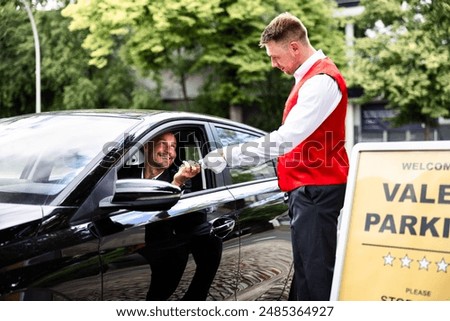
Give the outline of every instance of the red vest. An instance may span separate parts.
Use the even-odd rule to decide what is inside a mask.
[[[286,102],[282,121],[283,123],[291,110],[296,104],[298,97],[298,92],[304,82],[315,75],[322,74],[326,74],[332,77],[337,83],[342,94],[342,98],[335,109],[313,133],[291,151],[278,158],[278,180],[279,186],[282,191],[291,191],[303,185],[321,185],[342,184],[347,182],[347,178],[349,165],[347,153],[345,149],[345,121],[348,98],[346,83],[336,66],[329,58],[324,58],[316,62],[298,83],[293,88]]]

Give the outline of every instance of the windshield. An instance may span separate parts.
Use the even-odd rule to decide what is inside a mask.
[[[138,119],[80,115],[41,115],[11,118],[0,121],[0,203],[46,204],[57,195],[98,155],[102,152],[105,145],[115,140],[131,126],[139,121]]]

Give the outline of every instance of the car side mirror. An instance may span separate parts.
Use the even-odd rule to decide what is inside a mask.
[[[100,201],[100,208],[110,210],[125,209],[149,211],[161,211],[168,210],[179,201],[181,194],[181,188],[164,181],[144,179],[121,179],[116,181],[116,183],[114,195],[107,197]]]

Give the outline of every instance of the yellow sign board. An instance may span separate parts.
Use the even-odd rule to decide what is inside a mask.
[[[352,154],[349,179],[339,235],[336,265],[331,296],[332,300],[410,301],[421,300],[450,300],[450,142],[403,142],[401,143],[364,143],[355,145]]]

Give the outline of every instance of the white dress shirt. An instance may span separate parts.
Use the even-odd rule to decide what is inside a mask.
[[[343,96],[335,80],[329,76],[324,74],[314,76],[307,80],[299,90],[297,103],[291,110],[286,118],[284,123],[276,130],[258,139],[238,145],[232,145],[223,148],[223,155],[231,167],[246,165],[256,165],[260,164],[289,152],[314,132],[334,110]],[[318,50],[297,69],[294,74],[296,85],[318,59],[326,58],[322,50]]]

